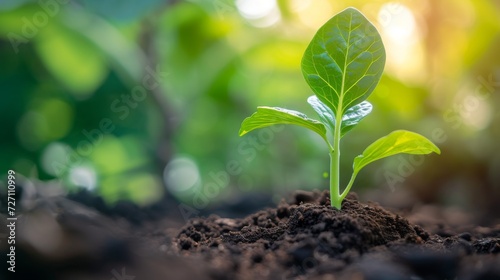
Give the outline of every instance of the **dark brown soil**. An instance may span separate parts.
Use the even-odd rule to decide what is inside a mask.
[[[447,236],[431,235],[419,226],[410,224],[405,218],[387,211],[373,203],[362,204],[353,194],[343,202],[341,211],[332,209],[329,199],[329,192],[318,193],[297,192],[290,203],[282,202],[278,207],[258,212],[242,219],[226,219],[213,216],[206,219],[194,219],[184,226],[174,241],[175,248],[181,256],[200,258],[209,268],[210,279],[392,279],[454,279],[459,276],[463,279],[485,279],[489,277],[500,280],[500,228],[474,235],[468,232]]]
[[[219,270],[220,276],[225,275],[230,279],[240,278],[246,276],[252,279],[266,277],[273,273],[272,278],[282,275],[289,277],[305,274],[317,274],[316,267],[325,273],[330,272],[335,273],[345,268],[346,264],[351,263],[372,248],[382,245],[391,246],[398,242],[422,243],[422,238],[418,236],[417,231],[406,220],[371,205],[363,205],[352,199],[348,199],[344,202],[342,211],[333,210],[326,195],[300,193],[292,204],[282,203],[276,208],[258,212],[240,220],[223,219],[213,216],[206,219],[195,219],[182,229],[176,241],[181,252],[186,251],[207,256],[207,260],[216,264],[225,259],[228,268],[237,266],[237,270]]]
[[[94,197],[88,196],[43,198],[33,202],[29,208],[23,210],[17,222],[16,235],[16,274],[7,272],[6,267],[0,274],[0,279],[108,280],[207,279],[449,279],[500,279],[500,224],[480,228],[464,218],[463,214],[452,212],[439,207],[425,206],[409,208],[397,215],[373,203],[359,202],[354,194],[345,200],[341,211],[332,209],[329,203],[328,192],[296,192],[288,202],[283,201],[277,207],[259,211],[240,219],[233,219],[216,216],[192,219],[186,223],[182,220],[176,202],[164,200],[161,204],[145,209],[124,202],[110,208]],[[0,261],[6,264],[9,248],[4,239],[0,239]],[[3,224],[7,224],[6,215],[0,215]],[[0,234],[7,234],[6,229],[1,227]]]

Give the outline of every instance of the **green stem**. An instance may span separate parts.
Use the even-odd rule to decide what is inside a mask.
[[[341,127],[342,117],[340,113],[336,118],[336,125],[334,129],[333,150],[330,151],[331,170],[330,173],[330,192],[331,206],[339,210],[341,209],[342,197],[341,199],[339,186],[340,182],[340,145]]]
[[[336,149],[330,152],[330,165],[331,169],[330,174],[330,192],[331,206],[335,208],[340,210],[341,206],[341,200],[339,194],[339,156],[338,149]]]
[[[353,172],[353,173],[349,182],[347,186],[344,190],[340,196],[340,200],[343,201],[349,192],[354,182],[357,175],[357,172]]]

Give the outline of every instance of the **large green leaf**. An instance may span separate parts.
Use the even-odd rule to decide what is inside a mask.
[[[326,133],[326,128],[323,123],[313,119],[308,118],[305,114],[296,111],[275,107],[260,106],[254,114],[244,120],[239,131],[239,135],[242,136],[251,131],[256,129],[278,124],[289,124],[301,126],[309,129],[319,134],[327,142]]]
[[[345,113],[342,118],[341,131],[341,138],[356,125],[365,117],[372,111],[372,105],[368,101],[364,101],[348,109]],[[320,119],[327,127],[333,131],[335,124],[335,115],[330,108],[320,101],[315,95],[309,97],[307,101],[319,115]]]
[[[368,97],[379,82],[384,67],[386,55],[384,47],[379,34],[375,27],[357,10],[353,8],[348,8],[332,18],[320,28],[305,51],[302,61],[302,71],[306,80],[318,98],[336,114],[344,114],[346,110],[362,102]]]
[[[357,174],[363,167],[372,162],[389,156],[402,153],[413,154],[428,154],[434,152],[440,155],[440,149],[429,140],[420,134],[404,130],[396,130],[388,135],[377,140],[365,149],[363,153],[354,159],[354,173]]]

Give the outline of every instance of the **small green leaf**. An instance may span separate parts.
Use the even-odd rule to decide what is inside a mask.
[[[363,101],[363,102],[352,107],[348,109],[342,118],[341,131],[341,137],[342,137],[361,121],[365,117],[372,111],[372,105],[367,101]],[[327,127],[333,131],[335,124],[335,115],[330,108],[320,101],[315,95],[309,97],[307,101],[313,108],[317,113],[320,119]]]
[[[305,51],[302,61],[302,71],[305,79],[318,98],[325,104],[337,115],[343,115],[346,110],[364,101],[371,93],[378,83],[383,72],[386,57],[385,50],[380,35],[374,26],[357,10],[353,8],[348,8],[333,17],[324,25],[318,31]]]
[[[327,127],[333,131],[333,130],[335,126],[335,115],[329,107],[327,106],[316,97],[318,96],[313,95],[308,98],[307,101],[317,113],[320,119]]]
[[[420,134],[404,130],[396,130],[388,135],[377,140],[365,149],[363,153],[355,158],[353,168],[356,175],[363,167],[372,162],[389,156],[401,153],[414,154],[428,154],[434,152],[440,155],[440,149],[429,140]]]
[[[367,101],[363,101],[363,102],[356,105],[348,109],[342,118],[341,131],[341,138],[348,132],[352,129],[366,116],[371,113],[373,105]]]
[[[259,106],[254,114],[244,120],[239,131],[239,135],[242,136],[251,131],[256,129],[278,124],[289,124],[301,126],[309,129],[317,133],[327,142],[326,133],[326,128],[324,124],[316,120],[308,118],[306,115],[300,112],[276,107]]]

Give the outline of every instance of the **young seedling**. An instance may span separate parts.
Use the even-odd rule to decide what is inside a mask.
[[[301,66],[303,75],[315,95],[309,97],[307,101],[319,116],[319,120],[311,119],[301,112],[275,107],[260,106],[254,114],[244,120],[239,131],[240,137],[256,129],[278,124],[289,124],[298,125],[309,129],[319,134],[328,146],[331,160],[330,185],[331,206],[340,210],[342,202],[350,190],[357,175],[363,167],[376,160],[400,153],[415,154],[428,154],[432,152],[440,154],[439,148],[426,138],[416,133],[404,130],[397,130],[377,140],[366,148],[363,153],[354,159],[352,176],[348,184],[341,193],[339,188],[340,146],[340,140],[372,111],[372,105],[366,100],[378,83],[383,72],[386,57],[383,43],[377,30],[359,11],[353,8],[348,8],[332,18],[319,29],[307,48],[303,56]]]

